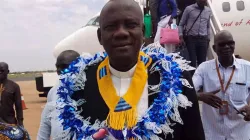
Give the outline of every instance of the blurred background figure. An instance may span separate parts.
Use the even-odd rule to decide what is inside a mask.
[[[23,112],[21,99],[21,95],[19,85],[12,81],[8,79],[9,69],[9,68],[8,64],[4,62],[0,62],[0,140],[30,140],[28,132],[23,128]],[[15,106],[15,111],[14,109]]]
[[[60,54],[57,58],[55,66],[56,66],[56,70],[58,75],[60,75],[62,70],[68,67],[70,63],[79,57],[80,55],[79,53],[73,50],[67,50],[60,53]],[[57,98],[56,94],[51,94],[56,92],[53,92],[58,89],[58,82],[56,85],[52,87],[48,93],[47,98],[47,102],[49,102],[53,100],[56,100]]]
[[[18,125],[23,126],[23,113],[21,97],[20,88],[18,84],[8,79],[9,69],[9,68],[8,64],[4,62],[0,62],[0,113],[0,121],[6,123],[10,124],[14,124]],[[14,108],[15,106],[15,110]]]

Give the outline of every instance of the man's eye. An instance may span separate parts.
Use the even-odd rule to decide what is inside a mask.
[[[230,42],[220,43],[219,46],[225,47],[227,45],[231,46],[236,44],[235,43],[234,41],[228,41]]]
[[[113,29],[117,26],[114,25],[109,25],[105,26],[105,29],[109,29],[107,30]]]
[[[233,41],[229,42],[228,41],[228,45],[235,45],[235,42]]]
[[[132,28],[134,28],[139,25],[136,23],[129,23],[128,22],[127,27]]]

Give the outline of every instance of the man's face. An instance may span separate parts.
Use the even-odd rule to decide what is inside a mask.
[[[108,54],[111,59],[122,62],[137,58],[142,44],[143,38],[143,26],[141,14],[139,10],[134,8],[135,7],[131,7],[124,5],[122,6],[118,5],[107,9],[103,14],[102,17],[106,19],[99,19],[103,21],[101,21],[100,29],[98,31],[98,35],[100,43],[101,44],[102,44],[105,50]]]
[[[9,72],[9,71],[7,67],[7,66],[0,64],[0,81],[5,80],[6,79]]]
[[[224,34],[220,36],[219,36],[215,43],[214,48],[214,50],[218,56],[219,57],[229,58],[232,57],[233,53],[234,53],[235,45],[235,41],[234,41],[232,36],[228,34]]]
[[[207,4],[207,0],[197,0],[198,5],[203,6],[205,6]]]

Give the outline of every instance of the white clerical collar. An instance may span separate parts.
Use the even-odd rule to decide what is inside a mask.
[[[109,66],[111,74],[119,78],[129,78],[133,77],[133,75],[135,71],[136,65],[129,70],[125,72],[121,72],[115,69],[110,65]]]

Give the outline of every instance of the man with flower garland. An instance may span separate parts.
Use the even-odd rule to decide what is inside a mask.
[[[71,64],[69,68],[65,69],[60,77],[60,85],[57,93],[59,97],[57,101],[57,108],[60,113],[57,119],[61,122],[64,132],[62,132],[61,139],[67,138],[74,139],[92,139],[96,140],[103,139],[128,139],[132,140],[139,139],[148,139],[155,140],[159,139],[176,140],[205,140],[199,109],[198,102],[194,88],[192,88],[192,81],[190,75],[185,69],[186,64],[183,64],[183,60],[177,58],[177,54],[167,55],[166,51],[161,47],[155,47],[151,45],[141,50],[144,29],[143,22],[143,16],[139,6],[134,0],[110,0],[101,11],[100,18],[100,27],[97,32],[100,43],[104,48],[106,52],[97,54],[93,57],[87,55],[83,55]]]

